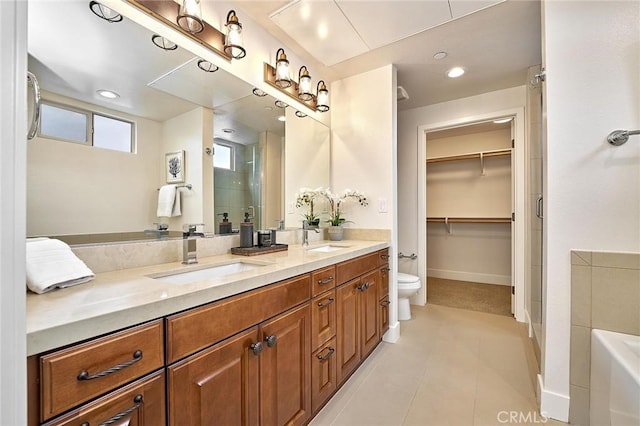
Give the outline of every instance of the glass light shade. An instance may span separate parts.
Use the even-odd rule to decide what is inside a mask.
[[[89,5],[92,12],[97,16],[111,23],[119,22],[123,20],[122,15],[113,10],[108,7],[103,5],[96,1],[91,1]]]
[[[318,81],[317,92],[316,109],[321,112],[325,112],[330,109],[328,105],[329,98],[329,94],[324,81]]]
[[[299,73],[299,77],[298,98],[303,101],[308,101],[313,99],[311,80],[311,76],[310,76],[306,66],[301,66]]]
[[[276,69],[275,83],[278,87],[282,88],[286,88],[290,87],[292,83],[289,74],[289,63],[283,49],[279,48],[276,54],[277,58],[276,65],[275,69]]]
[[[243,46],[242,26],[239,22],[234,10],[231,10],[227,16],[226,29],[227,31],[225,40],[224,51],[234,59],[240,59],[246,56],[246,51]]]
[[[204,25],[202,20],[201,5],[200,0],[183,0],[179,10],[177,21],[178,25],[183,29],[193,34],[195,34],[203,31]]]

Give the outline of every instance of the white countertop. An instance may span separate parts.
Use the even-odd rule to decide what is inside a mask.
[[[27,325],[27,354],[32,355],[127,327],[260,287],[388,247],[388,242],[374,241],[345,240],[338,242],[325,241],[312,244],[309,248],[330,244],[345,247],[332,252],[312,252],[297,245],[290,245],[287,251],[248,257],[228,254],[199,258],[197,265],[183,265],[178,262],[135,268],[97,274],[95,279],[89,283],[40,295],[29,293],[27,297],[26,321]],[[212,278],[187,284],[171,284],[149,276],[174,271],[182,272],[231,261],[242,261],[248,263],[266,263],[265,266],[217,278]]]

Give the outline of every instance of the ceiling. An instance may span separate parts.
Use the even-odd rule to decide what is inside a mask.
[[[351,76],[389,64],[394,64],[398,71],[398,85],[403,86],[410,98],[399,102],[398,109],[403,110],[525,84],[527,68],[541,63],[541,37],[540,0],[475,1],[465,0],[310,0],[274,1],[236,0],[233,5],[269,31],[293,52],[306,61],[312,75],[329,81]],[[455,79],[446,78],[446,71],[455,65],[466,68],[465,76]],[[448,54],[444,59],[434,59],[433,54],[443,51]],[[295,69],[303,64],[292,64]]]

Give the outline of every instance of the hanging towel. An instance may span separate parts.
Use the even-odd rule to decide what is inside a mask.
[[[41,294],[56,288],[63,288],[87,282],[95,278],[95,274],[75,255],[67,244],[57,239],[39,238],[27,239],[26,250],[26,283],[28,288],[35,293]]]
[[[165,185],[160,188],[158,199],[157,217],[173,217],[181,215],[180,197],[180,193],[175,185]]]

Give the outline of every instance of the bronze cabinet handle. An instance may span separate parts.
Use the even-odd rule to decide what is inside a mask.
[[[325,285],[334,281],[334,277],[332,276],[331,276],[324,280],[320,279],[319,278],[318,283],[320,285]]]
[[[139,408],[143,403],[143,397],[140,393],[133,398],[134,406],[131,407],[117,414],[105,421],[99,424],[99,426],[108,426],[116,422],[126,416],[127,416]],[[79,426],[90,426],[90,422],[84,422]]]
[[[382,306],[388,306],[392,303],[391,302],[387,300],[388,301],[381,301],[380,304]]]
[[[125,368],[134,364],[142,359],[143,353],[141,350],[136,350],[133,354],[133,359],[114,366],[95,374],[91,375],[85,370],[81,371],[77,376],[77,380],[81,381],[90,380],[103,377],[121,370]]]
[[[263,348],[263,344],[261,342],[258,342],[251,344],[250,348],[253,354],[257,356],[258,355],[262,352]]]
[[[334,302],[335,299],[331,297],[330,297],[324,301],[321,301],[317,302],[317,306],[320,307],[324,307],[329,305]]]
[[[333,347],[328,347],[327,350],[328,351],[324,354],[318,354],[316,357],[321,361],[327,360],[329,358],[334,354],[335,350]]]
[[[357,288],[362,292],[366,291],[370,286],[370,284],[368,281],[359,285]]]
[[[277,342],[277,336],[275,335],[269,335],[264,338],[264,339],[267,344],[268,348],[269,346],[270,348],[275,346]]]
[[[381,259],[386,260],[388,260],[390,256],[386,254],[382,254],[380,255]]]

